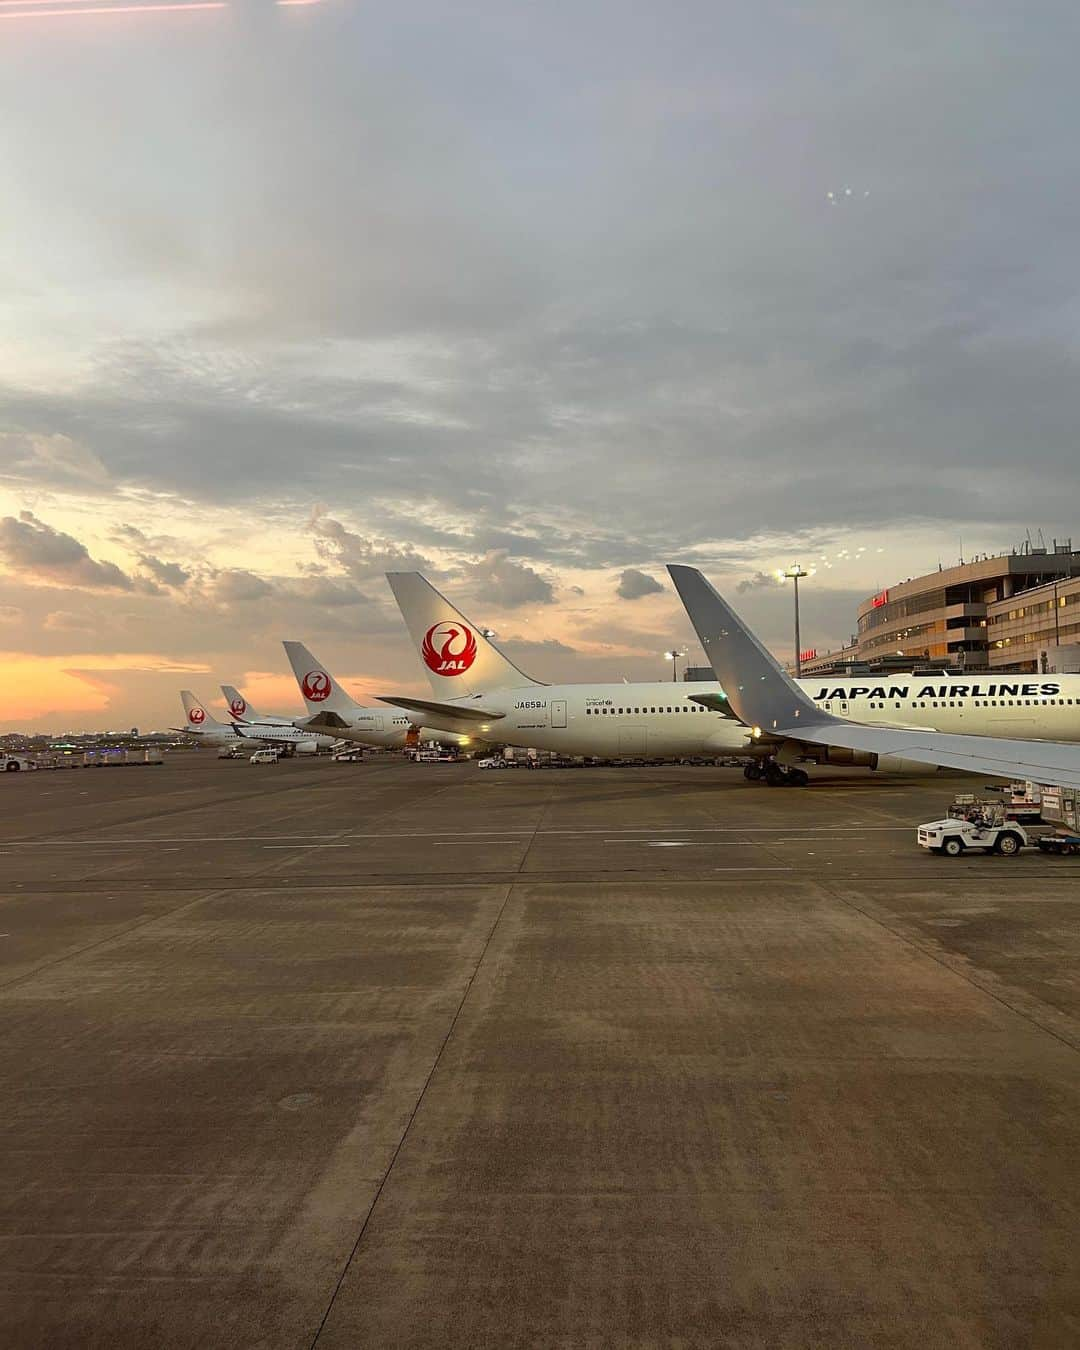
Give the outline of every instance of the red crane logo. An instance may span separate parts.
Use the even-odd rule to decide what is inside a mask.
[[[205,721],[206,715],[205,711],[201,707],[195,706],[190,709],[188,715],[188,721],[194,725],[200,725]]]
[[[457,676],[467,671],[475,661],[478,650],[476,639],[467,625],[450,621],[438,623],[427,630],[421,648],[422,657],[428,668],[441,676]]]
[[[237,697],[232,700],[230,704],[230,712],[236,717],[242,717],[247,709],[246,701],[241,697]]]
[[[304,678],[302,684],[302,692],[306,700],[313,702],[321,702],[328,698],[331,692],[331,681],[329,676],[321,670],[316,670],[308,673]]]

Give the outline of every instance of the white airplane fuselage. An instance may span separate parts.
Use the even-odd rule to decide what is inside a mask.
[[[291,719],[269,715],[261,715],[248,721],[234,720],[231,725],[238,735],[266,746],[293,746],[297,753],[316,753],[320,750],[333,749],[336,743],[336,737],[314,731],[298,728]]]
[[[203,744],[213,748],[222,748],[233,745],[249,746],[253,752],[259,748],[272,747],[292,747],[297,754],[313,754],[334,744],[334,738],[298,729],[290,724],[262,722],[219,724],[208,727],[189,726],[187,733]]]
[[[236,732],[245,739],[270,747],[292,747],[297,754],[316,754],[320,749],[332,749],[335,744],[335,738],[327,735],[301,730],[290,723],[267,719],[233,724]]]
[[[400,749],[405,746],[414,727],[414,721],[404,713],[388,706],[382,709],[359,707],[349,713],[338,714],[347,725],[333,728],[334,739],[380,748]],[[415,726],[420,741],[438,740],[442,743],[466,747],[475,739],[468,734],[430,726]],[[300,718],[293,724],[302,731],[309,719]]]
[[[480,740],[591,757],[626,758],[738,754],[747,750],[752,738],[748,729],[733,719],[692,702],[689,695],[718,691],[718,685],[692,683],[660,682],[653,684],[570,685],[532,686],[486,691],[481,695],[449,700],[466,710],[478,708],[503,715],[488,721],[460,721],[424,711],[425,722],[468,733]]]
[[[750,730],[728,715],[703,708],[691,696],[724,696],[720,685],[708,682],[659,682],[600,685],[578,684],[503,688],[446,701],[462,708],[503,714],[488,721],[462,721],[424,711],[424,721],[450,730],[467,731],[480,740],[586,756],[625,758],[762,754]],[[822,709],[850,721],[1010,738],[1080,741],[1080,676],[910,676],[809,679],[798,683]]]
[[[985,672],[968,674],[820,676],[795,682],[822,710],[852,721],[873,725],[930,729],[942,732],[996,736],[1009,739],[1040,739],[1080,742],[1080,675],[1043,675]]]

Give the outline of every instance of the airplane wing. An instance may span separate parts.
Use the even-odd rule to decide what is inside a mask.
[[[453,703],[448,703],[395,696],[377,696],[380,701],[411,711],[465,722],[480,722],[487,723],[505,718],[505,714],[480,708],[475,706],[463,706]]]
[[[1080,745],[1052,741],[1024,740],[867,726],[840,719],[817,708],[697,569],[681,565],[669,565],[668,570],[734,713],[759,736],[843,747],[996,777],[1030,779],[1041,784],[1080,787]]]
[[[302,730],[324,731],[331,734],[336,730],[347,729],[350,725],[349,721],[336,712],[324,710],[310,717],[293,719],[291,725]]]

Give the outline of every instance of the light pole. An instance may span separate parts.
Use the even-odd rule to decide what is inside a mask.
[[[799,563],[795,562],[778,574],[783,578],[794,580],[794,614],[795,636],[795,674],[797,679],[801,677],[801,646],[800,623],[799,594],[799,579],[813,575],[813,571],[804,570]]]
[[[672,661],[673,671],[672,678],[673,682],[677,681],[677,660],[687,654],[679,649],[674,649],[664,652],[665,658]]]

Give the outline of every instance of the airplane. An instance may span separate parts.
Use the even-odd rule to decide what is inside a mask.
[[[225,699],[229,714],[237,721],[245,721],[281,725],[293,725],[293,719],[285,716],[258,713],[248,702],[236,687],[223,684],[220,688]]]
[[[746,777],[772,785],[805,786],[810,780],[803,763],[865,768],[884,774],[925,774],[925,764],[838,743],[802,747],[800,757],[752,737],[734,713],[721,682],[543,686],[526,675],[417,572],[386,574],[438,698],[434,702],[388,695],[384,700],[423,717],[428,724],[456,728],[468,725],[490,739],[571,754],[611,758],[658,758],[692,756],[730,756],[746,759]],[[816,677],[800,684],[807,696],[843,719],[948,731],[993,729],[1005,737],[1047,735],[1080,740],[1080,676],[1044,678],[896,675],[878,683]],[[681,720],[685,712],[699,706],[716,715],[705,722]]]
[[[946,767],[1008,779],[1026,779],[1045,786],[1080,787],[1080,750],[1075,732],[1068,741],[1019,737],[1014,735],[962,734],[908,726],[857,723],[835,716],[790,678],[697,568],[669,564],[669,572],[731,708],[780,764],[805,757],[807,748],[832,747],[912,766]],[[1049,682],[1019,680],[1020,684],[1057,685],[1054,694],[1032,693],[1023,705],[1040,709],[1039,727],[1048,727],[1055,721],[1072,730],[1075,702],[1060,693],[1062,677]],[[1015,725],[1008,715],[1016,700],[978,698],[983,727]],[[703,691],[692,696],[707,705],[714,695]],[[1000,692],[1000,682],[1013,683],[1013,677],[994,675]]]
[[[293,726],[306,731],[325,732],[341,740],[349,740],[372,746],[399,748],[406,746],[414,721],[408,716],[384,707],[363,707],[346,693],[325,666],[321,664],[302,643],[286,640],[283,644],[306,707],[307,717],[293,721]],[[467,732],[439,730],[420,726],[417,738],[465,748],[472,744],[476,738]]]
[[[437,697],[430,700],[393,695],[380,696],[380,701],[403,709],[429,726],[469,733],[500,744],[557,751],[570,755],[609,758],[657,758],[756,754],[749,729],[719,708],[704,708],[689,697],[703,686],[669,681],[628,684],[543,684],[521,671],[478,626],[470,622],[418,572],[393,572],[386,575]]]
[[[182,690],[181,695],[187,725],[182,730],[209,746],[220,747],[237,744],[249,744],[253,750],[268,746],[291,748],[295,754],[313,755],[317,753],[321,744],[333,744],[330,740],[299,729],[292,725],[260,723],[223,723],[217,720],[201,701],[190,690]]]
[[[274,728],[283,727],[294,729],[294,719],[283,716],[258,713],[235,687],[230,685],[219,686],[235,723],[242,725],[248,734],[253,734],[247,729],[262,727]],[[316,751],[336,748],[337,738],[330,735],[315,735]],[[291,741],[292,736],[291,729],[286,737],[286,741]],[[269,744],[279,744],[281,741],[269,740]]]

